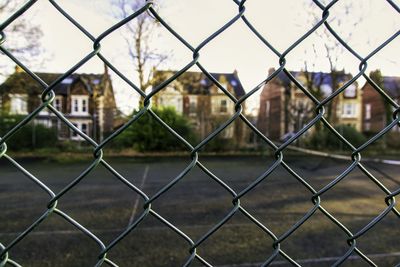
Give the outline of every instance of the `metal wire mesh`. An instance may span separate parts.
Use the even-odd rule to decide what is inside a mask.
[[[196,259],[206,266],[213,266],[199,254],[197,248],[214,234],[237,213],[242,214],[272,239],[273,252],[261,266],[268,266],[280,255],[293,265],[301,266],[284,251],[284,241],[296,231],[319,210],[331,221],[347,235],[348,250],[332,265],[337,266],[345,262],[354,252],[370,266],[377,265],[357,247],[357,240],[377,224],[391,212],[400,218],[400,213],[395,207],[395,198],[400,192],[400,188],[391,192],[369,172],[361,161],[361,152],[384,135],[392,128],[400,124],[400,106],[391,98],[372,80],[365,73],[370,59],[399,35],[399,30],[364,57],[347,44],[327,21],[331,9],[339,0],[332,1],[326,5],[316,0],[312,1],[321,11],[321,19],[310,29],[284,51],[278,51],[266,38],[262,36],[246,17],[246,0],[235,0],[231,3],[237,5],[238,13],[230,20],[196,47],[192,46],[163,19],[153,7],[153,1],[145,1],[141,8],[96,37],[89,32],[53,0],[49,0],[52,6],[87,37],[93,42],[93,50],[52,83],[48,85],[5,48],[7,38],[3,31],[35,4],[38,0],[30,0],[0,25],[0,50],[26,72],[39,84],[43,87],[42,104],[3,136],[0,141],[0,157],[7,160],[51,197],[45,212],[14,240],[8,244],[0,244],[0,265],[21,266],[11,258],[13,247],[25,238],[37,227],[51,216],[59,216],[85,234],[98,244],[99,250],[97,265],[117,266],[106,254],[119,244],[126,236],[135,231],[140,223],[148,216],[152,216],[169,228],[188,243],[188,257],[183,266],[188,266]],[[144,99],[142,108],[125,124],[99,144],[81,131],[60,112],[52,104],[55,97],[54,88],[93,57],[98,57]],[[118,29],[144,12],[149,12],[157,21],[189,50],[193,53],[193,59],[187,65],[147,94],[140,89],[103,56],[100,50],[102,40]],[[37,177],[32,174],[7,154],[7,140],[32,120],[46,107],[61,121],[78,134],[93,147],[93,161],[78,177],[59,192],[54,192]],[[191,163],[160,190],[151,197],[115,170],[103,157],[103,151],[110,142],[135,122],[147,112],[167,130],[176,137],[176,141],[185,144],[191,156]],[[235,106],[235,114],[197,145],[192,145],[159,118],[151,108],[152,98],[195,64],[223,92],[228,96]],[[144,201],[143,212],[117,238],[107,244],[73,218],[58,208],[58,204],[66,193],[76,186],[99,165],[102,165],[113,175],[134,192],[140,195]],[[200,62],[200,50],[234,24],[241,20],[266,48],[276,55],[279,62],[279,68],[271,74],[261,83],[238,100],[214,78]],[[224,218],[197,240],[193,240],[183,231],[160,215],[152,206],[153,202],[181,181],[196,165],[211,179],[215,181],[232,196],[232,209]],[[241,191],[237,192],[214,174],[199,159],[199,150],[202,148],[236,120],[241,120],[266,144],[274,150],[276,160],[263,174],[256,178]],[[359,61],[359,71],[354,77],[321,101],[314,97],[312,93],[306,88],[285,68],[287,55],[320,27],[325,27],[338,42]],[[242,104],[280,73],[284,73],[315,105],[315,116],[309,123],[286,142],[278,146],[256,128],[244,115]],[[395,109],[392,122],[377,134],[359,147],[354,146],[332,127],[325,117],[325,106],[362,76]],[[269,228],[259,221],[241,205],[241,199],[259,184],[267,182],[267,178],[276,170],[278,166],[282,166],[303,186],[309,191],[313,207],[298,221],[282,235],[277,236]],[[284,152],[289,146],[319,121],[353,152],[348,157],[353,161],[348,168],[320,190],[315,189],[284,161]],[[388,207],[361,229],[354,233],[323,207],[323,195],[341,181],[357,167],[381,190],[386,194],[384,200]],[[398,14],[400,9],[394,1],[385,0]]]

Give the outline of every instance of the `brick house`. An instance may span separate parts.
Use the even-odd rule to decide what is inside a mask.
[[[114,118],[116,111],[116,104],[111,80],[106,68],[105,74],[73,74],[65,79],[53,89],[56,95],[52,105],[66,117],[70,121],[82,131],[97,140],[102,140],[107,134],[113,130]],[[4,83],[0,85],[0,107],[2,112],[6,114],[17,115],[27,115],[36,109],[41,103],[41,93],[43,89],[40,85],[21,69],[17,67],[15,72],[7,78]],[[59,140],[82,140],[81,137],[71,130],[52,113],[45,109],[40,112],[34,119],[34,123],[43,125],[47,127],[55,127]],[[35,73],[48,84],[49,84],[62,75],[54,73]]]
[[[289,79],[282,71],[281,73],[265,85],[260,96],[260,106],[257,123],[257,126],[260,131],[273,140],[278,140],[287,133],[296,132],[305,126],[315,115],[315,106],[309,98],[299,89]],[[357,83],[353,83],[343,93],[334,98],[331,105],[331,111],[330,122],[334,125],[344,124],[352,126],[361,132],[361,103],[362,95]],[[296,79],[307,88],[309,83],[314,87],[318,87],[322,96],[314,96],[321,100],[333,92],[333,88],[337,89],[347,81],[351,79],[351,75],[341,72],[336,73],[335,80],[337,84],[335,87],[331,74],[319,72],[291,72]],[[276,70],[270,69],[269,74]],[[326,110],[327,114],[330,111]]]
[[[154,105],[158,107],[164,107],[169,106],[174,107],[177,112],[183,115],[190,120],[198,136],[202,139],[216,129],[221,123],[225,121],[234,114],[234,103],[209,79],[201,72],[186,72],[154,96]],[[232,73],[210,73],[216,80],[238,99],[245,94],[245,92],[236,71]],[[235,139],[235,144],[242,145],[244,141],[244,130],[243,123],[235,122],[222,132],[220,136],[227,139]],[[154,76],[154,85],[160,84],[164,80],[173,75],[173,71],[155,71]]]
[[[363,124],[362,129],[364,133],[369,134],[375,134],[382,130],[385,126],[391,122],[392,118],[393,108],[386,103],[388,103],[367,81],[362,88],[363,94],[362,107],[362,120]],[[380,86],[390,97],[398,103],[400,103],[400,77],[383,76]],[[392,127],[392,132],[400,132],[400,127]]]

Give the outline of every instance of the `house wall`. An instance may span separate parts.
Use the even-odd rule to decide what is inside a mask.
[[[88,123],[88,135],[96,139],[102,140],[104,131],[111,132],[114,126],[113,124],[116,108],[115,100],[111,81],[108,76],[84,75],[80,76],[71,84],[64,83],[64,88],[68,85],[68,90],[63,90],[61,94],[56,90],[56,98],[61,100],[62,108],[60,111],[67,119],[71,121]],[[22,94],[26,95],[27,103],[27,110],[26,114],[31,113],[42,104],[41,97],[41,87],[29,80],[31,78],[23,73],[15,73],[7,79],[5,83],[1,85],[2,87],[2,103],[1,108],[3,112],[10,113],[10,95],[15,94]],[[53,113],[49,113],[47,108],[38,114],[35,120],[39,124],[45,125],[56,128],[60,139],[70,139],[71,134],[67,126],[56,117]],[[88,100],[87,105],[87,113],[72,114],[72,96],[86,96]],[[91,84],[91,79],[96,79],[95,84]],[[56,76],[56,74],[43,74],[49,76]],[[56,107],[54,99],[52,105]]]
[[[279,78],[274,78],[265,85],[260,96],[260,107],[257,125],[259,130],[268,137],[274,140],[279,140],[285,133],[292,132],[297,132],[300,130],[316,116],[315,111],[315,104],[299,89],[295,85],[291,84],[290,92],[287,91]],[[355,91],[356,93],[354,97],[349,97],[349,94],[344,95],[344,91],[331,101],[333,115],[330,118],[329,122],[334,126],[341,124],[353,125],[358,131],[362,131],[362,115],[361,111],[362,101],[362,94],[360,88],[355,83]],[[348,104],[356,106],[356,112],[353,116],[343,117],[343,107]],[[314,129],[312,126],[307,133],[310,134]],[[343,84],[339,84],[341,87]]]
[[[157,106],[164,107],[173,107],[176,111],[179,114],[183,114],[183,96],[181,92],[171,86],[169,86],[161,91],[163,92],[161,93],[157,93],[159,94],[156,100],[157,102]]]
[[[97,103],[99,115],[101,114],[102,118],[98,117],[100,128],[100,135],[99,137],[101,141],[105,138],[104,134],[110,134],[114,129],[114,124],[117,108],[112,84],[110,78],[108,74],[103,76],[104,77],[103,82],[101,86],[96,89],[99,90],[103,89],[103,93],[99,95]]]
[[[260,106],[258,119],[257,124],[257,128],[265,135],[269,138],[276,140],[280,138],[283,134],[284,130],[284,118],[283,120],[284,112],[283,106],[284,98],[284,94],[283,96],[284,89],[277,79],[274,79],[267,83],[264,87],[260,96]]]
[[[336,120],[333,124],[337,125],[341,124],[353,126],[357,131],[362,132],[362,109],[363,107],[362,102],[363,95],[362,97],[363,92],[362,91],[357,84],[355,84],[356,96],[354,97],[346,97],[346,90],[337,96],[336,101],[337,99],[336,106]],[[355,110],[356,112],[354,116],[349,117],[344,114],[345,105],[351,105],[355,106]]]
[[[190,93],[189,87],[187,88],[177,80],[174,80],[167,88],[162,90],[156,94],[155,105],[159,107],[164,106],[174,106],[178,112],[189,119],[196,133],[201,140],[205,138],[214,131],[224,122],[234,115],[234,104],[231,99],[216,86],[211,86],[207,92],[197,93]],[[238,146],[242,146],[245,140],[244,132],[245,134],[244,123],[235,122],[222,132],[220,136],[223,138],[233,138],[235,142]],[[233,87],[229,84],[227,80],[222,77],[219,82],[230,92],[235,95]],[[222,101],[226,101],[226,111],[221,106]],[[191,110],[191,103],[195,103],[195,108]],[[245,106],[243,105],[243,111]]]
[[[384,102],[383,98],[370,84],[366,83],[362,89],[363,93],[362,106],[362,131],[366,133],[377,133],[385,127],[386,123],[386,116]],[[371,114],[370,118],[366,118],[366,106],[367,104],[371,105]]]

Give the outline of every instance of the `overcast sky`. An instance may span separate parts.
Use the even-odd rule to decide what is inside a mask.
[[[279,66],[277,57],[262,44],[250,31],[241,20],[201,50],[200,62],[211,72],[231,72],[236,69],[247,92],[267,77],[268,68]],[[400,28],[400,16],[383,0],[368,0],[358,1],[342,0],[330,10],[332,25],[341,24],[337,29],[338,33],[348,38],[348,43],[363,56],[367,54]],[[45,59],[36,71],[64,72],[92,50],[92,42],[69,22],[47,1],[39,0],[25,16],[41,27],[43,32],[42,43],[44,49],[40,59]],[[316,6],[297,0],[280,1],[274,0],[251,0],[246,2],[246,15],[254,25],[281,53],[312,26],[312,14],[316,12],[321,13]],[[237,5],[231,0],[164,0],[159,12],[162,17],[193,46],[197,45],[225,23],[237,14]],[[61,0],[56,1],[90,32],[97,36],[118,21],[113,16],[109,0]],[[326,71],[330,68],[323,52],[323,42],[332,42],[332,37],[322,40],[314,34],[287,56],[287,69],[298,70],[303,67],[306,59],[309,65],[315,64],[317,70]],[[170,55],[169,60],[161,67],[165,69],[180,69],[192,59],[192,54],[164,29],[160,28],[159,37],[153,45]],[[102,41],[102,52],[124,73],[135,81],[135,73],[129,59],[124,41],[121,36],[121,32],[116,32]],[[398,38],[369,61],[369,71],[380,68],[384,75],[400,76],[399,70],[400,62],[399,54],[400,40]],[[137,94],[113,74],[114,86],[119,107],[127,113],[137,105]],[[338,67],[352,73],[357,73],[359,62],[346,51],[339,56]],[[104,65],[95,57],[77,72],[101,73]],[[250,99],[249,108],[257,107],[258,95]],[[355,3],[347,15],[343,8],[351,2]],[[313,44],[317,46],[318,57],[312,53]]]

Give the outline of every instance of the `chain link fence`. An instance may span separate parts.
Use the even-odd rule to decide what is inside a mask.
[[[391,129],[398,126],[400,122],[400,106],[391,98],[366,73],[369,60],[398,36],[400,31],[398,31],[365,56],[358,54],[335,30],[327,21],[330,16],[330,10],[339,0],[332,1],[325,5],[321,1],[313,0],[314,4],[321,10],[321,19],[310,29],[284,51],[278,51],[257,29],[246,17],[246,0],[233,0],[232,4],[237,5],[238,13],[230,20],[196,47],[191,45],[158,14],[152,1],[146,1],[141,8],[102,33],[99,37],[94,36],[69,14],[54,0],[49,0],[52,6],[83,34],[93,42],[93,50],[52,83],[47,84],[12,54],[6,47],[7,36],[2,32],[35,4],[37,0],[31,0],[21,7],[0,25],[0,49],[4,57],[11,59],[43,87],[42,104],[0,138],[0,157],[8,161],[51,197],[51,201],[47,204],[47,210],[35,221],[8,244],[0,244],[0,266],[21,266],[13,258],[13,248],[51,216],[59,216],[97,243],[99,249],[97,266],[118,266],[108,256],[108,252],[115,247],[129,234],[133,234],[141,222],[148,216],[152,216],[171,230],[188,243],[187,259],[183,266],[190,266],[195,260],[206,266],[213,266],[198,251],[198,247],[213,235],[237,213],[241,213],[271,238],[273,252],[261,266],[269,266],[279,255],[294,266],[300,266],[302,262],[297,262],[285,250],[284,241],[296,231],[319,210],[332,222],[347,235],[348,250],[332,265],[337,267],[356,254],[368,265],[376,267],[376,263],[360,250],[357,245],[357,240],[377,224],[391,212],[400,218],[400,214],[396,207],[395,197],[400,193],[400,188],[394,191],[388,190],[364,165],[361,158],[362,151],[382,137]],[[125,124],[99,144],[81,131],[53,106],[55,95],[54,88],[93,57],[97,57],[101,60],[143,98],[143,107]],[[140,89],[111,63],[101,52],[101,41],[118,29],[144,12],[147,12],[188,49],[193,53],[193,60],[167,80],[160,84],[147,94]],[[32,121],[45,108],[49,109],[59,120],[83,138],[93,149],[93,161],[78,177],[59,192],[55,192],[8,155],[7,141],[25,125]],[[103,158],[103,152],[109,143],[131,125],[137,128],[136,121],[146,113],[150,115],[172,134],[176,137],[176,142],[180,142],[186,146],[192,162],[160,190],[153,195],[149,195],[118,172]],[[198,144],[193,145],[188,142],[158,117],[151,107],[153,97],[195,64],[223,92],[228,96],[235,106],[235,114]],[[145,204],[139,216],[122,233],[109,243],[106,243],[58,207],[65,194],[73,188],[78,187],[81,181],[99,165],[103,166],[130,189],[140,195]],[[238,100],[214,78],[200,62],[200,51],[235,23],[242,21],[266,48],[276,55],[280,67],[255,88],[249,91]],[[210,178],[215,181],[232,196],[232,209],[225,217],[198,239],[194,240],[182,230],[161,216],[157,210],[152,207],[153,202],[183,180],[196,165]],[[225,182],[210,171],[200,160],[199,151],[202,148],[231,124],[240,119],[266,144],[274,150],[276,160],[263,174],[257,177],[240,192],[236,192]],[[342,86],[320,101],[285,68],[287,55],[320,27],[325,27],[338,42],[359,61],[359,72]],[[315,105],[315,116],[309,123],[286,142],[278,146],[256,128],[244,115],[242,104],[280,73],[284,73]],[[364,77],[369,84],[394,108],[393,120],[381,131],[359,147],[355,147],[336,131],[324,115],[326,111],[325,106],[340,94],[360,77]],[[284,167],[309,193],[313,207],[296,223],[279,237],[241,205],[241,199],[261,183],[268,183],[268,178],[279,166]],[[320,122],[330,131],[347,147],[352,151],[350,158],[353,162],[347,169],[318,191],[284,161],[287,148],[313,126]],[[324,194],[340,182],[351,172],[358,168],[387,196],[382,200],[388,206],[367,224],[356,232],[352,232],[342,223],[324,208]],[[385,0],[398,14],[400,9],[393,0]]]

